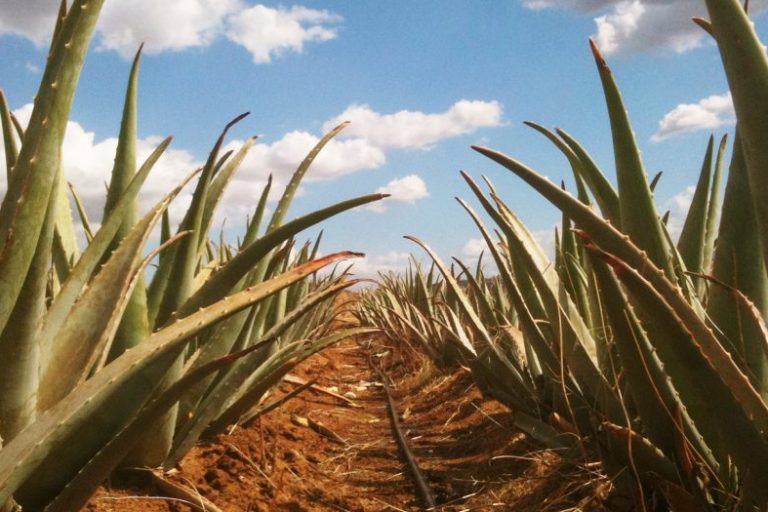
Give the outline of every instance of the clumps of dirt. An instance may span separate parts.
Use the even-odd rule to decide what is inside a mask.
[[[383,345],[381,341],[347,340],[302,363],[293,374],[347,399],[343,400],[311,388],[248,425],[235,427],[228,433],[195,447],[167,479],[208,499],[224,512],[309,511],[420,511],[408,471],[402,463],[390,429],[381,382],[367,363],[370,355],[393,380],[392,387],[401,420],[415,456],[440,504],[439,511],[498,510],[540,511],[581,510],[601,510],[600,499],[608,484],[592,470],[565,462],[557,454],[543,449],[512,428],[511,413],[497,402],[483,398],[464,369],[445,375],[432,370],[410,354]],[[183,512],[201,509],[159,496],[169,494],[138,472],[105,483],[85,509],[92,512]],[[297,416],[321,424],[342,441],[294,420]],[[267,401],[274,400],[296,389],[297,384],[284,382]]]

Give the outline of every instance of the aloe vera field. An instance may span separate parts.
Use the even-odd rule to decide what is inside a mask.
[[[768,512],[768,55],[755,22],[768,5],[730,0],[585,2],[523,1],[533,16],[556,7],[604,15],[594,18],[600,31],[577,50],[589,59],[591,109],[604,116],[604,141],[578,140],[571,132],[528,120],[513,129],[532,133],[568,177],[557,183],[491,138],[459,149],[468,163],[484,172],[462,171],[441,179],[459,204],[438,220],[413,210],[387,228],[397,232],[397,243],[382,229],[386,209],[430,196],[417,174],[369,191],[353,176],[330,192],[331,158],[340,174],[385,165],[385,150],[419,148],[418,162],[446,152],[437,142],[485,127],[505,127],[498,101],[460,100],[443,115],[407,111],[385,116],[360,103],[322,125],[322,136],[294,131],[272,145],[239,135],[259,113],[234,115],[219,124],[180,123],[210,137],[199,166],[167,138],[142,137],[143,119],[175,116],[144,111],[142,97],[159,87],[140,69],[160,53],[155,41],[134,45],[130,29],[108,38],[119,0],[61,0],[44,44],[45,66],[26,65],[37,86],[33,104],[21,109],[0,88],[0,122],[6,179],[0,211],[0,512],[134,511],[527,511]],[[679,54],[697,45],[711,56],[701,80],[721,72],[729,90],[725,109],[716,97],[680,106],[662,119],[652,143],[691,129],[691,114],[706,116],[700,126],[714,133],[671,159],[696,162],[696,175],[682,213],[657,198],[667,176],[651,171],[630,115],[655,105],[634,106],[620,91],[639,89],[629,62],[617,56],[617,44],[636,44],[634,14],[661,12],[670,20],[675,4],[699,9],[688,25],[696,44],[676,43]],[[303,51],[303,43],[332,41],[342,17],[308,7],[274,8],[232,0],[209,0],[199,20],[227,11],[228,41],[194,43],[214,51],[234,42],[249,50],[256,65]],[[87,84],[89,60],[117,48],[120,44],[119,135],[99,147],[109,163],[98,184],[78,182],[69,151],[77,102],[114,95],[111,75]],[[0,60],[13,59],[9,38],[45,1],[0,5]],[[473,229],[478,254],[452,257],[445,242],[463,219]],[[408,243],[409,253],[397,268],[371,264],[365,247]],[[549,208],[559,220],[546,239],[530,222],[527,201]],[[238,177],[253,161],[290,164],[290,172],[264,172],[256,183]],[[214,81],[247,82],[206,63]],[[566,113],[575,95],[564,87],[555,113]],[[302,31],[306,39],[279,39],[278,27]],[[266,51],[244,35],[247,29],[274,44]],[[514,80],[536,90],[536,71],[516,76]],[[505,64],[478,54],[472,58],[501,72]],[[340,250],[336,230],[354,242]],[[181,176],[168,172],[170,160],[185,170]],[[442,225],[421,233],[426,218]],[[402,94],[395,78],[383,88]],[[73,153],[88,161],[85,142]],[[362,154],[377,164],[353,163]],[[183,67],[201,56],[185,54]],[[188,43],[167,43],[175,52]]]

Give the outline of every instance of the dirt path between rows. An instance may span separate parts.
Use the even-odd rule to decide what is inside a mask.
[[[510,427],[510,413],[496,402],[482,398],[464,369],[445,375],[418,364],[410,352],[398,351],[378,340],[347,340],[303,362],[292,374],[347,398],[343,400],[308,388],[279,408],[246,425],[195,448],[169,479],[203,496],[224,512],[309,511],[406,511],[423,510],[392,433],[381,382],[368,363],[369,355],[392,381],[392,392],[406,436],[442,511],[498,510],[542,511],[551,510],[594,510],[591,486],[585,485],[585,470],[562,462],[557,456],[536,446]],[[85,509],[94,512],[181,511],[194,510],[145,477],[133,475],[105,484]],[[295,390],[297,384],[283,382],[270,400]],[[302,425],[304,417],[323,426],[328,432]]]

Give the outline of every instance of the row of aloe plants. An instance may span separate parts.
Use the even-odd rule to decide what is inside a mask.
[[[317,271],[358,255],[349,251],[318,257],[318,242],[294,249],[297,234],[343,211],[381,199],[383,194],[360,196],[287,221],[287,213],[300,183],[318,153],[345,125],[324,136],[298,167],[267,221],[270,178],[236,248],[209,238],[214,212],[228,183],[254,143],[251,137],[237,151],[221,152],[228,130],[245,116],[237,116],[222,132],[205,163],[142,216],[138,210],[140,187],[171,141],[165,139],[140,166],[136,154],[137,97],[140,49],[130,72],[118,144],[101,227],[93,233],[77,196],[73,202],[87,237],[87,246],[79,248],[61,155],[64,133],[79,76],[103,0],[75,0],[70,7],[62,1],[46,65],[28,125],[22,128],[0,92],[0,111],[8,184],[0,209],[0,433],[0,509],[69,511],[78,509],[116,466],[174,466],[202,435],[219,432],[236,422],[301,360],[343,337],[369,331],[363,328],[331,332],[328,327],[338,312],[333,298],[355,283],[343,268],[318,277]],[[189,208],[174,233],[166,209],[183,187],[197,179]],[[145,246],[159,222],[162,243],[147,254]],[[145,268],[156,261],[150,280]]]
[[[428,353],[456,351],[484,390],[513,409],[516,426],[573,457],[597,454],[619,490],[633,497],[641,510],[662,506],[675,511],[712,510],[764,510],[768,505],[768,290],[768,211],[768,59],[745,10],[736,0],[707,0],[710,20],[696,20],[718,43],[734,100],[737,122],[724,199],[719,196],[727,142],[709,141],[693,201],[678,240],[675,244],[651,194],[655,182],[649,182],[616,81],[594,42],[592,48],[605,95],[613,139],[617,187],[612,184],[581,144],[564,131],[528,124],[548,138],[568,159],[576,184],[576,197],[515,159],[484,146],[473,149],[511,171],[563,212],[554,262],[550,261],[536,240],[486,179],[487,193],[467,173],[462,174],[483,211],[495,226],[495,235],[466,201],[458,200],[480,230],[499,273],[490,281],[464,267],[449,269],[425,243],[413,238],[428,253],[441,277],[415,269],[406,279],[389,278],[381,289],[370,292],[360,304],[363,321],[381,327],[394,338],[416,339]]]

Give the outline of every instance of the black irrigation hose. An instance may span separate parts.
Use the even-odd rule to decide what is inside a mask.
[[[424,475],[416,461],[401,427],[396,406],[390,391],[387,379],[379,367],[375,364],[369,354],[368,359],[370,367],[377,373],[382,385],[387,402],[392,431],[402,454],[406,461],[413,479],[416,485],[416,491],[426,510],[436,507],[435,499],[428,485]]]

